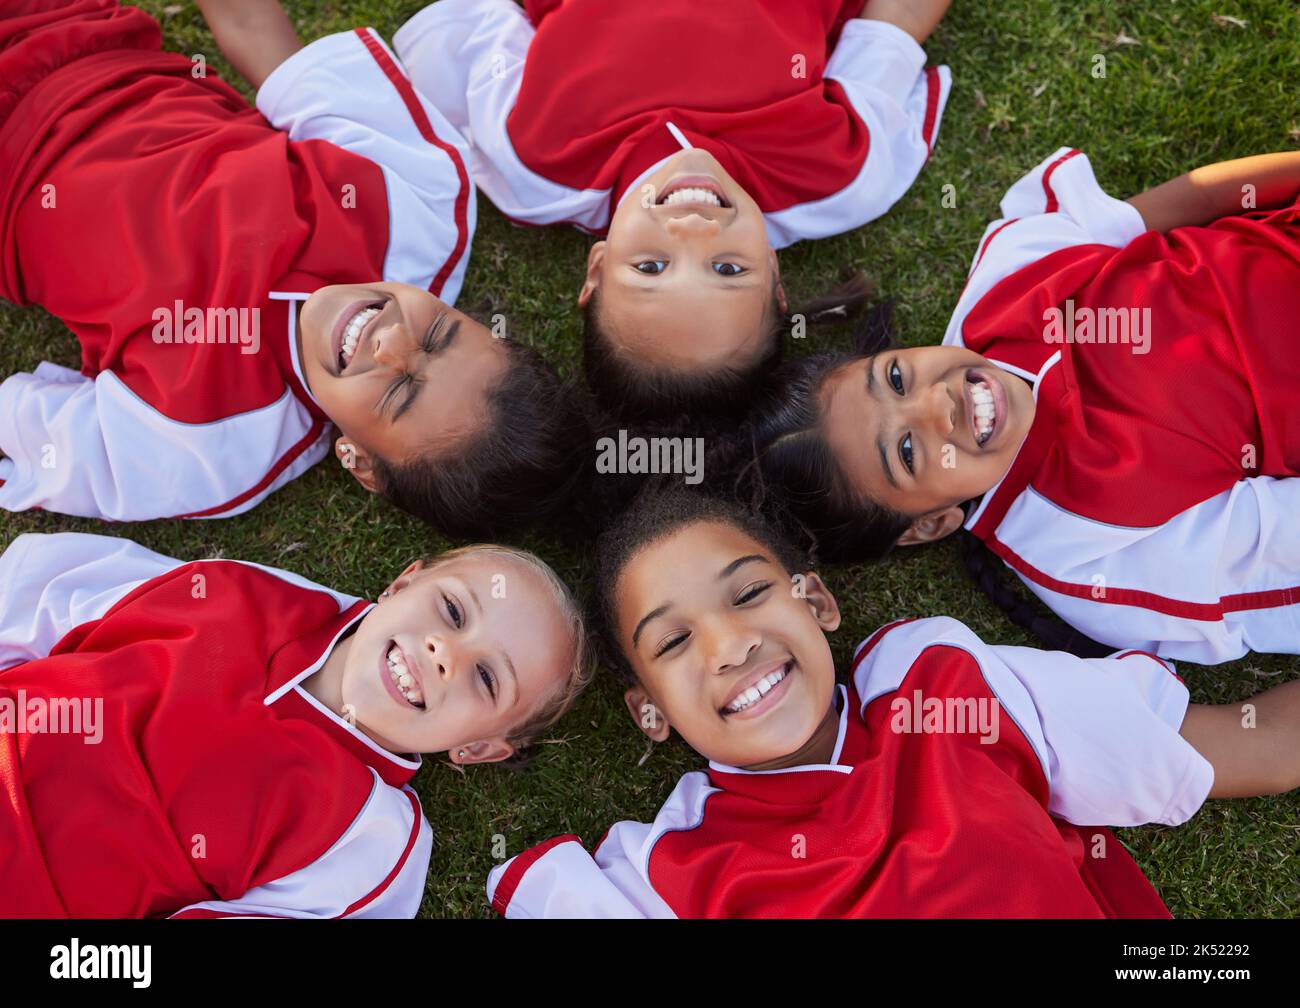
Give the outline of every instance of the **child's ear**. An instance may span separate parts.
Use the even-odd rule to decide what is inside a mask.
[[[768,253],[770,265],[773,273],[775,284],[775,294],[778,306],[782,314],[788,313],[789,307],[786,293],[780,273],[778,258],[775,249],[769,247]]]
[[[407,566],[390,584],[381,596],[381,600],[396,594],[409,585],[413,575],[424,567],[423,561],[417,559]]]
[[[486,763],[499,762],[508,758],[514,754],[514,747],[502,737],[488,740],[482,740],[456,747],[448,751],[448,758],[457,765],[471,765],[477,763]]]
[[[670,734],[671,726],[657,705],[645,690],[638,685],[627,689],[624,694],[625,703],[632,718],[642,732],[655,742],[664,742]]]
[[[922,516],[914,520],[911,526],[900,535],[896,541],[897,545],[904,546],[918,545],[937,541],[949,535],[962,525],[965,519],[965,514],[960,506],[954,505],[943,510]]]
[[[369,492],[378,493],[378,483],[371,459],[367,452],[342,435],[336,440],[334,447],[335,454],[342,466]]]
[[[602,240],[595,243],[589,251],[586,276],[578,297],[578,304],[584,308],[599,285],[607,245],[606,241]]]
[[[807,602],[819,626],[828,633],[837,629],[841,622],[841,613],[836,599],[816,572],[809,571],[796,576],[794,591]]]

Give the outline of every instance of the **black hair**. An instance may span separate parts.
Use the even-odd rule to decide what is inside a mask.
[[[649,367],[632,355],[618,351],[602,320],[599,290],[594,291],[584,307],[583,360],[587,383],[600,409],[624,423],[678,423],[685,418],[698,423],[735,423],[741,421],[752,403],[768,390],[770,379],[784,357],[783,333],[801,324],[807,326],[849,321],[856,317],[871,298],[874,289],[861,273],[853,274],[832,291],[792,312],[781,311],[774,280],[771,302],[764,316],[763,351],[753,363],[703,371]]]
[[[892,301],[874,307],[854,333],[854,351],[820,353],[791,361],[779,372],[772,392],[750,420],[747,432],[752,448],[752,471],[743,476],[750,484],[761,481],[767,491],[783,500],[802,526],[812,548],[824,559],[840,562],[881,559],[891,551],[900,535],[912,524],[912,518],[857,493],[827,443],[823,426],[822,389],[831,374],[856,360],[870,357],[892,345]]]
[[[792,576],[810,568],[810,557],[783,533],[781,523],[769,513],[750,507],[731,497],[693,489],[676,482],[649,482],[631,503],[603,531],[596,540],[592,617],[603,659],[628,684],[636,682],[635,673],[619,641],[614,598],[616,585],[628,563],[642,550],[684,528],[700,522],[715,522],[731,526],[746,534],[772,553],[772,558]]]
[[[772,397],[751,421],[752,473],[741,476],[751,484],[761,480],[766,492],[777,494],[798,520],[812,550],[828,560],[844,562],[882,559],[892,551],[900,535],[912,524],[912,518],[856,493],[827,444],[822,426],[821,389],[828,376],[851,362],[873,356],[893,345],[891,302],[875,307],[855,335],[854,352],[817,354],[791,363],[780,375]],[[1101,657],[1115,650],[1095,641],[1036,604],[1008,580],[1004,566],[973,533],[963,532],[964,567],[976,584],[1012,621],[1052,648],[1085,657]]]
[[[455,451],[427,455],[399,464],[378,457],[373,461],[380,493],[393,504],[448,535],[481,539],[545,524],[562,533],[571,532],[572,502],[589,473],[590,418],[584,394],[574,383],[563,381],[535,349],[511,340],[504,340],[508,368],[487,394],[487,422]]]
[[[1043,607],[1037,605],[1021,590],[1012,584],[1004,563],[996,557],[983,541],[967,531],[962,537],[963,561],[968,574],[985,595],[1006,614],[1011,621],[1044,643],[1049,649],[1065,651],[1084,658],[1103,657],[1113,653],[1115,649],[1092,639]]]

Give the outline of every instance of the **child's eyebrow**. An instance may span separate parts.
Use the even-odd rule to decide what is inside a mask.
[[[633,647],[636,647],[641,633],[647,623],[665,614],[669,610],[670,605],[665,603],[644,616],[638,623],[632,635],[632,641]]]
[[[885,475],[888,481],[897,490],[899,485],[892,471],[888,458],[888,451],[885,444],[883,433],[879,433],[877,440],[877,445]],[[879,400],[879,394],[875,379],[874,357],[866,361],[867,381],[867,392],[870,397]]]
[[[748,563],[755,562],[764,562],[768,559],[760,554],[751,554],[739,558],[733,561],[721,570],[716,580],[723,580],[728,577],[741,567]]]
[[[511,706],[519,702],[520,690],[517,671],[509,654],[503,648],[500,653],[503,665],[509,673],[514,685],[513,691],[514,695]],[[485,619],[486,615],[479,597],[471,584],[467,581],[463,581],[464,587],[474,604],[479,619]]]
[[[724,580],[743,566],[753,562],[769,562],[767,557],[759,554],[751,554],[737,558],[723,568],[716,577],[718,581]],[[647,623],[665,614],[671,607],[671,603],[665,603],[645,615],[638,623],[631,637],[633,647],[637,646],[641,632]]]
[[[514,697],[511,704],[511,708],[518,703],[520,695],[520,689],[518,679],[518,675],[515,666],[508,653],[502,650],[502,657],[506,668],[509,673],[513,683],[513,689]]]

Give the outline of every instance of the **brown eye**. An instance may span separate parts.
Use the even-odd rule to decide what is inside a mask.
[[[900,396],[904,395],[904,390],[901,372],[896,360],[891,364],[887,372],[887,378],[891,386]]]

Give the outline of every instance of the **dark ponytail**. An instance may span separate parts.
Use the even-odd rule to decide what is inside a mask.
[[[1096,658],[1112,654],[1116,649],[1093,640],[1050,612],[1044,612],[1017,586],[1013,585],[1004,565],[978,537],[968,532],[962,535],[963,560],[968,573],[979,588],[1014,623],[1044,643],[1048,649],[1065,651],[1083,658]]]
[[[801,318],[808,325],[817,326],[852,323],[859,318],[876,293],[875,287],[861,271],[850,271],[842,276],[840,283],[825,294],[812,300],[789,312],[781,313],[775,301],[773,306],[778,329],[789,332]]]

